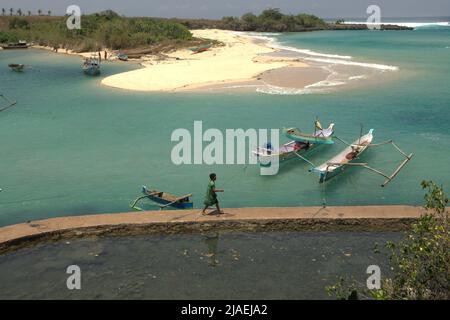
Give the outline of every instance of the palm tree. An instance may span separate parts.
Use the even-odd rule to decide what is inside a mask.
[[[12,8],[10,8],[10,16],[12,16],[14,11],[14,9]]]
[[[18,16],[21,16],[22,15],[22,11],[19,7],[19,9],[16,10],[18,11],[16,11]]]
[[[48,10],[48,16],[51,16],[51,10]]]
[[[40,16],[42,12],[42,10],[40,9],[38,9],[38,15]]]
[[[6,9],[4,8],[2,8],[2,15],[4,16],[6,12]]]

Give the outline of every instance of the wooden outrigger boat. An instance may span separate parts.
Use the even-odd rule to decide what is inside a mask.
[[[343,171],[346,165],[347,165],[356,159],[361,153],[365,151],[372,141],[373,139],[373,128],[368,133],[357,140],[351,145],[346,148],[336,156],[319,166],[310,170],[313,172],[318,173],[320,177],[319,182],[322,183],[330,179]]]
[[[373,129],[371,129],[366,135],[362,136],[351,144],[346,143],[348,147],[334,157],[319,166],[313,168],[309,171],[319,173],[319,183],[322,183],[334,177],[345,170],[346,166],[352,165],[353,166],[359,166],[381,175],[386,178],[385,182],[380,186],[384,187],[395,178],[400,171],[412,157],[412,153],[408,155],[401,150],[392,140],[376,144],[372,144],[373,138]],[[356,163],[354,162],[367,148],[382,145],[391,143],[405,158],[405,159],[394,171],[391,175],[387,175],[380,171],[371,167],[366,163]],[[338,139],[340,140],[345,143],[345,141]]]
[[[210,43],[208,44],[189,48],[193,53],[194,54],[195,54],[209,50],[212,46],[212,44]]]
[[[273,161],[277,158],[280,163],[291,159],[297,158],[299,154],[304,154],[308,152],[313,149],[316,145],[309,143],[300,142],[296,141],[292,141],[285,144],[279,148],[274,150],[269,142],[265,147],[256,147],[258,148],[252,152],[255,154],[261,167],[270,167]]]
[[[179,209],[193,209],[193,203],[190,199],[192,196],[192,194],[189,194],[178,197],[169,193],[157,190],[151,190],[144,186],[142,188],[142,192],[144,195],[139,197],[133,201],[130,207],[137,210],[144,211],[141,207],[137,207],[137,203],[141,200],[148,199],[158,204],[161,210],[169,206]]]
[[[323,129],[319,121],[315,121],[315,130],[313,134],[306,133],[302,132],[297,128],[285,128],[283,129],[285,136],[292,140],[306,143],[321,144],[334,144],[333,137],[334,129],[333,131],[334,123],[330,123],[329,128]]]
[[[8,64],[8,67],[10,67],[12,71],[21,72],[24,70],[25,65],[23,64]]]

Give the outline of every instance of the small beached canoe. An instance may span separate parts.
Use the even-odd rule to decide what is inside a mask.
[[[128,55],[127,55],[123,53],[119,53],[118,55],[117,53],[117,58],[122,61],[128,61]]]
[[[296,128],[284,128],[283,131],[286,137],[293,140],[301,142],[308,143],[306,142],[317,144],[334,144],[333,137],[332,137],[334,132],[333,128],[335,123],[331,123],[328,128],[324,129],[320,129],[316,128],[315,132],[312,134],[305,133]]]
[[[194,53],[198,53],[209,50],[211,48],[212,44],[207,44],[205,45],[198,46],[196,47],[192,47],[188,49],[190,50]]]
[[[318,173],[320,177],[319,182],[320,184],[332,178],[342,172],[348,164],[358,158],[358,156],[368,148],[371,143],[373,139],[373,129],[369,129],[371,130],[365,135],[359,138],[337,155],[331,159],[327,161],[321,165],[310,170],[312,172]],[[357,165],[365,165],[363,164],[354,164]]]
[[[260,166],[265,167],[270,167],[273,161],[278,158],[279,163],[295,158],[297,158],[296,154],[304,154],[309,151],[313,149],[316,145],[300,142],[292,141],[285,144],[275,151],[269,142],[265,147],[259,147],[252,152],[257,156]]]
[[[24,70],[25,65],[23,64],[8,64],[8,67],[10,67],[12,71],[21,72]]]
[[[146,198],[158,204],[160,207],[162,209],[169,206],[179,209],[193,209],[193,203],[190,199],[192,196],[192,194],[183,195],[178,197],[169,193],[157,190],[151,190],[144,186],[142,188],[142,192],[145,196],[138,197],[130,206],[137,210],[143,210],[136,206],[139,201]]]

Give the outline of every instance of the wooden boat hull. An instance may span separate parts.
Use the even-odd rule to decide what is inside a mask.
[[[164,196],[169,194],[162,192],[160,197],[159,194],[154,195],[150,194],[156,190],[150,190],[145,186],[143,186],[142,189],[143,194],[147,196],[148,198],[157,203],[164,205],[171,203],[171,199],[164,198]],[[183,202],[185,201],[180,201],[170,204],[170,206],[179,209],[192,209],[193,207],[193,202],[189,201]],[[173,198],[175,196],[169,195]]]
[[[100,73],[100,68],[98,67],[85,67],[87,68],[83,68],[84,75],[85,74],[91,76],[96,76],[100,74],[101,72]]]
[[[189,50],[190,50],[194,53],[198,53],[206,51],[210,49],[212,45],[211,44],[207,44],[209,45],[205,45],[196,47],[189,48]]]
[[[268,152],[269,150],[263,148],[259,148],[252,152],[257,156],[260,167],[270,167],[275,160],[278,159],[279,163],[282,163],[292,159],[298,159],[297,154],[300,155],[305,154],[313,149],[318,145],[304,143],[292,141],[285,144],[277,150],[275,150]],[[297,142],[301,147],[300,149],[294,150],[293,147]]]
[[[331,159],[324,163],[319,166],[312,169],[309,171],[319,174],[319,183],[325,182],[333,178],[343,172],[348,164],[352,162],[358,158],[367,148],[371,143],[373,139],[373,128],[367,134],[358,139],[354,141],[354,143],[346,148],[340,153]]]
[[[5,45],[7,46],[2,46],[1,45],[2,49],[6,50],[21,49],[28,49],[29,45]]]
[[[295,141],[307,143],[318,144],[335,144],[332,136],[333,132],[333,128],[334,124],[330,124],[330,127],[324,130],[317,131],[316,134],[310,134],[302,132],[296,128],[288,128],[283,129],[285,136]]]
[[[25,66],[22,64],[9,64],[8,66],[10,67],[12,71],[18,72],[22,72],[23,71]]]

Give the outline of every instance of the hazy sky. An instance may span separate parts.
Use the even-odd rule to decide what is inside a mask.
[[[73,4],[80,6],[83,13],[91,13],[107,9],[111,9],[123,15],[132,16],[174,17],[195,18],[220,18],[227,15],[240,16],[244,13],[251,11],[257,14],[265,8],[274,7],[279,8],[285,13],[308,12],[326,18],[366,17],[366,8],[371,4],[380,5],[382,16],[387,17],[416,17],[439,16],[450,16],[450,0],[0,0],[0,8],[20,8],[24,11],[30,10],[34,12],[41,8],[45,13],[50,9],[53,14],[63,15],[67,6]]]

